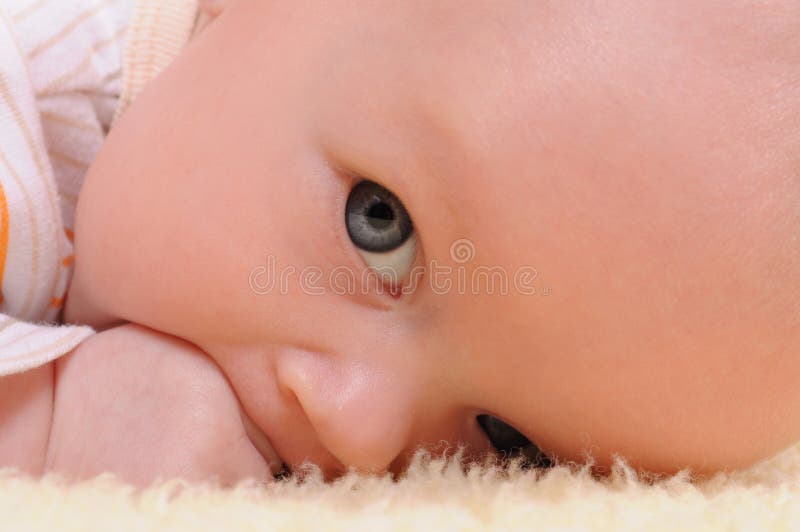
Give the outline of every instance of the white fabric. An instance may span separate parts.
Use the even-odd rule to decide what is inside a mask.
[[[197,27],[198,0],[0,0],[0,376],[24,371],[57,359],[95,332],[88,327],[58,325],[74,262],[72,243],[75,209],[83,178],[113,122],[182,49]]]
[[[745,471],[718,475],[705,482],[690,482],[685,472],[651,484],[619,460],[608,479],[593,479],[586,468],[559,466],[538,475],[535,470],[506,472],[493,468],[473,468],[466,475],[455,461],[414,459],[408,472],[395,483],[390,476],[365,476],[352,472],[334,483],[324,483],[320,473],[270,484],[249,483],[234,489],[172,480],[141,491],[115,481],[108,473],[92,481],[69,484],[51,476],[38,480],[0,471],[0,513],[3,530],[35,532],[67,531],[82,532],[135,532],[148,531],[191,532],[246,531],[329,532],[450,532],[607,531],[611,532],[704,531],[797,531],[800,527],[800,446],[796,446]]]
[[[2,293],[0,313],[0,375],[15,373],[49,362],[73,349],[94,331],[88,327],[57,325],[73,268],[72,231],[76,201],[86,171],[101,145],[115,112],[121,88],[121,70],[124,39],[135,0],[0,0],[0,274]]]
[[[124,75],[120,99],[116,114],[115,121],[130,105],[148,84],[168,66],[190,39],[194,30],[200,26],[198,4],[198,0],[138,0],[127,38],[128,42],[125,51],[123,62]]]

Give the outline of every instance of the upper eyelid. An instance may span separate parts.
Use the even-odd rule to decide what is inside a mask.
[[[417,238],[418,246],[424,247],[416,216],[414,215],[413,208],[409,208],[408,195],[403,192],[398,193],[395,187],[391,186],[384,180],[377,177],[372,172],[364,172],[356,170],[351,170],[350,167],[337,161],[335,158],[328,158],[329,168],[341,178],[347,181],[347,190],[350,191],[357,184],[362,181],[372,181],[386,188],[399,198],[411,218],[415,234]]]

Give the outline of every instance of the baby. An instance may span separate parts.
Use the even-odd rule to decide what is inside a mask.
[[[266,478],[312,461],[331,479],[347,470],[400,472],[418,447],[444,454],[463,444],[467,458],[521,449],[537,465],[592,457],[600,471],[619,453],[638,469],[669,473],[685,467],[699,474],[747,466],[800,440],[800,240],[800,82],[800,5],[791,0],[620,1],[299,1],[232,0],[202,4],[213,20],[116,123],[82,184],[75,223],[75,266],[63,319],[98,330],[62,357],[0,380],[0,461],[33,473],[54,470],[79,478],[110,470],[135,483],[170,476],[219,479]]]

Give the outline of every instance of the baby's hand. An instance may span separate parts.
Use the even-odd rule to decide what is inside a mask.
[[[148,484],[158,478],[182,478],[190,480],[206,480],[215,478],[226,485],[245,478],[270,479],[275,471],[250,440],[258,441],[225,376],[209,357],[191,344],[137,325],[125,325],[101,333],[89,339],[57,364],[54,416],[45,469],[74,478],[85,478],[109,471],[126,481],[141,485]]]

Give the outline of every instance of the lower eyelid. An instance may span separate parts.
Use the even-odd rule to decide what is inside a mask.
[[[346,166],[335,162],[335,158],[327,154],[324,161],[328,174],[332,173],[338,180],[336,197],[333,203],[336,221],[335,244],[339,250],[351,258],[341,263],[340,266],[348,262],[351,266],[362,265],[367,266],[358,248],[350,241],[344,217],[349,193],[355,185],[364,180],[381,181],[368,178],[369,173],[359,173],[348,170]],[[406,281],[410,281],[412,275],[416,275],[416,288],[410,293],[403,292],[399,298],[392,298],[406,300],[418,291],[425,274],[424,261],[424,254],[419,232],[414,225],[414,231],[411,238],[415,239],[414,257],[409,267],[409,272],[401,278],[401,286],[405,286]],[[382,296],[378,299],[384,302],[375,307],[387,310],[394,307],[383,299],[388,294],[374,294]],[[364,290],[359,290],[359,295],[367,295]],[[413,223],[414,218],[409,211]],[[358,273],[358,267],[353,273]]]
[[[349,295],[363,302],[369,307],[383,311],[390,310],[394,307],[387,298],[387,294],[376,294],[359,285],[362,277],[361,272],[368,267],[356,247],[350,240],[344,220],[345,205],[349,188],[343,188],[334,202],[337,223],[334,231],[335,239],[336,255],[344,260],[335,260],[335,268],[345,268],[353,273],[356,285],[354,294]]]
[[[412,256],[403,269],[407,270],[399,279],[400,293],[395,292],[392,288],[386,288],[386,293],[378,293],[374,294],[382,299],[388,295],[395,300],[401,299],[405,300],[415,292],[407,293],[403,290],[407,281],[411,280],[412,273],[416,278],[418,287],[424,274],[423,259],[423,254],[416,227],[403,246],[413,241]],[[346,253],[353,256],[352,264],[357,264],[366,268],[375,268],[374,263],[385,259],[381,257],[394,253],[400,249],[385,253],[377,253],[360,250],[352,243],[347,232],[346,224],[342,221],[340,229],[337,233],[337,240],[339,245],[343,245],[349,248]],[[358,268],[354,272],[358,283],[362,278],[362,271]],[[368,289],[359,285],[358,290],[365,295]],[[393,307],[381,305],[382,308],[388,309]],[[353,179],[354,183],[361,179]],[[343,214],[345,207],[341,207]],[[343,204],[346,204],[346,195]],[[415,273],[421,271],[423,273]]]
[[[364,260],[368,267],[374,268],[378,270],[383,269],[389,269],[396,272],[401,271],[406,272],[399,276],[400,281],[406,277],[408,271],[416,261],[418,252],[418,246],[416,236],[412,233],[406,241],[398,248],[389,252],[381,253],[371,252],[359,249],[358,252]]]
[[[412,296],[420,290],[424,281],[426,272],[424,254],[423,250],[416,232],[414,236],[416,240],[416,245],[415,256],[406,275],[402,280],[401,284],[403,288],[403,297],[407,298]]]

